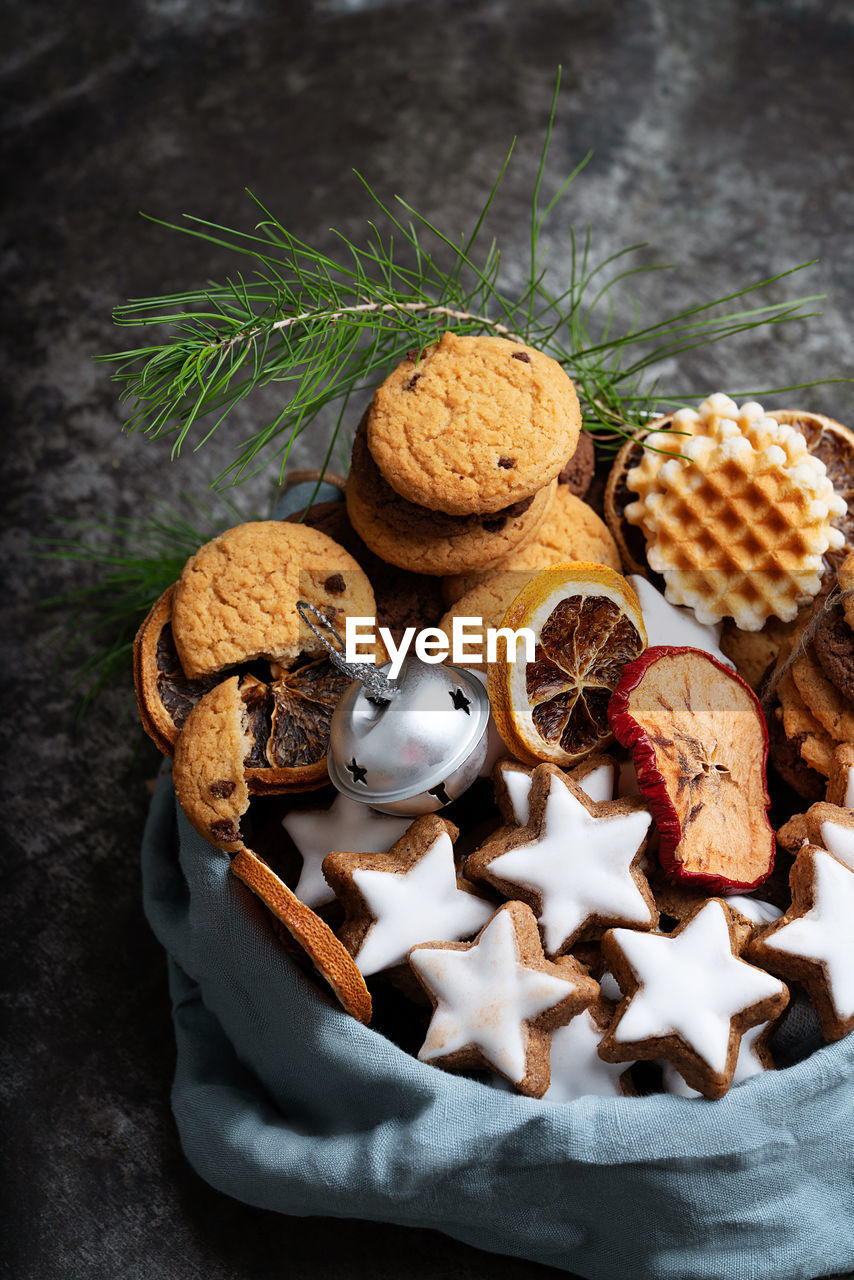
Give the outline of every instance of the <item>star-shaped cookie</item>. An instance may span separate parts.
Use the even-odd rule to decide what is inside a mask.
[[[774,1063],[767,1043],[777,1024],[776,1020],[769,1023],[762,1023],[746,1031],[742,1037],[731,1087],[741,1084],[766,1070],[774,1069]],[[665,1060],[661,1062],[662,1074],[662,1082],[665,1092],[678,1096],[690,1098],[698,1098],[704,1096],[696,1090],[689,1087],[681,1075],[671,1062]]]
[[[365,977],[405,962],[410,948],[425,941],[454,941],[475,935],[495,909],[457,876],[453,844],[458,835],[456,826],[432,813],[416,819],[386,854],[333,852],[324,859],[322,872],[345,908],[346,919],[338,934]]]
[[[492,776],[495,797],[505,823],[522,827],[528,824],[530,816],[529,805],[533,768],[512,759],[506,758],[498,761],[493,769]],[[612,800],[617,778],[617,765],[609,756],[597,753],[591,756],[573,769],[566,771],[566,776],[573,782],[595,803],[604,803]]]
[[[848,808],[823,801],[812,804],[805,814],[794,815],[778,832],[778,842],[791,852],[796,853],[806,844],[812,844],[825,849],[854,871],[854,812]]]
[[[322,862],[330,852],[345,850],[366,853],[385,853],[406,832],[411,820],[380,813],[338,792],[328,810],[291,810],[282,820],[282,825],[294,842],[303,860],[300,876],[295,891],[297,898],[313,909],[335,900],[335,894],[322,874]]]
[[[827,785],[827,801],[836,805],[854,811],[854,743],[847,742],[840,745],[835,749]]]
[[[742,1034],[750,1027],[779,1015],[788,1003],[788,990],[782,982],[739,957],[745,938],[723,901],[712,898],[668,935],[643,933],[621,928],[609,930],[602,939],[602,951],[626,995],[618,1007],[616,1019],[601,1043],[601,1055],[613,1061],[664,1057],[674,1064],[688,1085],[709,1098],[722,1097],[732,1083]]]
[[[807,844],[798,854],[790,874],[792,905],[779,921],[764,929],[754,937],[747,950],[752,960],[775,972],[803,983],[815,1007],[823,1035],[828,1040],[840,1039],[854,1029],[854,870],[823,849]]]
[[[543,1099],[554,1102],[569,1102],[583,1096],[625,1096],[623,1077],[628,1069],[626,1062],[614,1063],[604,1060],[597,1050],[614,1011],[613,1004],[599,1000],[576,1016],[568,1023],[557,1028],[552,1034],[550,1063],[551,1071],[550,1085]]]
[[[566,952],[582,936],[618,923],[649,929],[657,924],[658,915],[649,886],[639,866],[651,819],[644,802],[630,798],[597,805],[556,767],[542,763],[531,774],[530,817],[527,826],[504,829],[469,857],[466,874],[490,883],[506,897],[522,899],[537,913],[546,953],[555,957]]]
[[[409,954],[411,967],[433,1003],[434,1012],[418,1059],[451,1069],[489,1067],[501,1073],[523,1094],[540,1098],[549,1086],[549,1039],[554,1028],[566,1022],[597,998],[598,986],[571,958],[554,965],[544,957],[533,912],[521,902],[509,902],[497,910],[472,944],[433,943],[414,947]]]

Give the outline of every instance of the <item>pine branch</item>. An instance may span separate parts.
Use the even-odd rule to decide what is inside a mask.
[[[514,153],[513,141],[470,231],[453,238],[398,196],[388,203],[357,173],[372,210],[367,241],[359,244],[334,229],[335,254],[310,245],[293,234],[250,192],[260,220],[249,233],[189,215],[181,224],[158,223],[230,253],[236,266],[225,281],[158,297],[133,299],[115,310],[116,325],[145,328],[151,335],[146,344],[101,357],[112,364],[122,399],[133,406],[125,429],[170,439],[173,457],[186,446],[201,451],[241,404],[261,388],[276,386],[281,407],[244,442],[210,488],[232,487],[275,462],[282,474],[294,444],[326,409],[337,413],[324,466],[340,444],[354,396],[368,395],[409,350],[433,343],[450,326],[460,333],[494,333],[530,343],[558,360],[577,384],[585,429],[593,434],[600,454],[617,449],[624,438],[665,408],[697,401],[712,388],[702,387],[680,393],[661,387],[657,372],[664,360],[756,330],[810,318],[816,295],[745,306],[746,295],[763,294],[811,262],[648,322],[648,312],[628,290],[636,277],[673,268],[637,259],[648,247],[638,242],[596,260],[591,229],[571,230],[568,278],[554,281],[542,250],[544,227],[592,157],[587,154],[547,199],[543,196],[560,84],[558,73],[531,198],[527,278],[511,291],[503,284],[501,248],[486,233],[488,216]],[[247,517],[227,502],[224,513],[195,505],[199,521],[160,511],[137,520],[77,526],[60,538],[39,540],[34,555],[82,562],[100,573],[99,580],[48,602],[64,612],[53,641],[65,658],[83,644],[89,651],[77,670],[78,716],[111,676],[126,669],[134,632],[154,600],[176,578],[187,556],[226,525]],[[741,395],[752,397],[820,385],[809,382]]]
[[[86,585],[43,600],[43,607],[59,614],[59,625],[42,641],[45,648],[54,652],[54,668],[67,665],[74,667],[69,689],[73,696],[73,720],[78,727],[88,707],[106,684],[120,674],[128,675],[134,635],[154,602],[179,576],[186,560],[206,541],[234,523],[257,517],[246,514],[223,495],[216,506],[182,495],[191,512],[191,519],[153,500],[150,512],[135,520],[117,517],[92,521],[68,521],[63,535],[33,539],[29,550],[35,559],[77,562],[98,571],[98,575]]]
[[[558,74],[532,194],[528,279],[511,294],[501,282],[501,253],[492,239],[481,248],[487,217],[514,152],[512,145],[469,233],[454,239],[400,197],[386,203],[360,174],[356,175],[375,211],[367,244],[356,244],[341,231],[333,232],[342,253],[337,257],[296,237],[253,195],[260,218],[253,232],[240,232],[203,219],[191,218],[172,228],[229,251],[252,267],[221,282],[167,296],[132,300],[115,311],[116,324],[150,327],[157,335],[150,344],[103,357],[115,365],[114,377],[133,406],[126,429],[171,439],[173,457],[188,445],[201,450],[237,407],[261,387],[277,385],[282,405],[241,447],[213,484],[219,488],[239,483],[275,461],[281,473],[295,441],[327,408],[347,404],[358,391],[369,391],[409,349],[435,342],[449,326],[461,333],[492,332],[528,342],[560,360],[580,389],[585,428],[602,428],[601,405],[630,432],[638,423],[638,406],[648,401],[658,365],[686,352],[760,328],[809,318],[816,296],[738,307],[745,295],[764,291],[811,262],[638,327],[636,317],[620,330],[620,315],[633,302],[625,287],[633,277],[670,267],[630,260],[646,248],[636,243],[595,261],[590,227],[580,241],[573,228],[569,279],[553,287],[540,247],[546,222],[591,158],[586,155],[546,203],[542,195],[561,79]],[[336,435],[346,424],[339,412]]]

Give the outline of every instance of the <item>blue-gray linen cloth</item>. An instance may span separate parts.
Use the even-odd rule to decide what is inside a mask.
[[[793,1280],[854,1270],[854,1034],[784,1070],[764,1073],[713,1103],[660,1095],[636,1099],[587,1097],[568,1104],[544,1104],[424,1065],[326,1001],[284,950],[261,903],[229,871],[229,856],[205,843],[176,808],[171,777],[163,775],[154,796],[143,844],[145,910],[168,955],[178,1055],[172,1102],[183,1148],[191,1164],[210,1184],[242,1201],[286,1214],[357,1218],[434,1228],[483,1249],[517,1255],[598,1280],[694,1280]]]

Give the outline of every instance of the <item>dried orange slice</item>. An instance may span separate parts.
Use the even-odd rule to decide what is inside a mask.
[[[533,662],[525,662],[523,646],[518,647],[518,661],[489,664],[488,690],[498,732],[513,755],[532,765],[544,760],[562,767],[573,764],[604,745],[611,737],[607,716],[608,703],[624,666],[639,656],[648,643],[638,597],[626,580],[607,566],[585,562],[572,562],[541,571],[523,587],[503,618],[503,628],[531,627],[537,643]]]
[[[310,960],[319,976],[326,981],[345,1010],[358,1020],[366,1024],[370,1022],[372,1014],[371,997],[361,973],[349,953],[325,922],[297,898],[294,894],[266,863],[249,849],[243,846],[230,863],[230,869],[265,905],[273,915],[287,930],[297,945]]]

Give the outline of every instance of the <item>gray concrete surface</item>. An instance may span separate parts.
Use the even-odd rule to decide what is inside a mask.
[[[554,223],[548,245],[558,270],[568,251],[570,221],[593,224],[600,253],[644,239],[651,259],[679,263],[680,270],[642,284],[642,313],[656,315],[818,256],[821,262],[794,290],[826,294],[819,317],[805,324],[687,356],[662,372],[674,394],[772,387],[854,369],[850,301],[854,283],[852,66],[854,11],[844,0],[697,4],[675,0],[473,0],[469,3],[235,0],[85,0],[74,6],[19,0],[4,6],[0,47],[5,103],[3,158],[3,562],[7,572],[2,640],[4,780],[2,941],[3,1274],[18,1280],[350,1276],[530,1277],[544,1269],[479,1253],[436,1235],[358,1223],[285,1220],[235,1203],[203,1185],[183,1161],[168,1107],[173,1051],[163,956],[146,926],[140,903],[138,848],[156,754],[135,728],[129,676],[103,694],[76,735],[67,727],[68,677],[43,644],[56,619],[39,607],[46,597],[91,580],[85,567],[30,558],[29,538],[60,532],[60,519],[137,514],[157,496],[177,503],[185,490],[198,494],[229,456],[241,422],[203,451],[170,465],[167,446],[123,433],[113,384],[92,356],[121,345],[110,319],[113,304],[222,274],[222,255],[138,219],[138,209],[168,220],[186,211],[246,227],[253,216],[242,190],[250,186],[298,233],[328,245],[330,225],[361,236],[368,205],[350,170],[359,168],[387,195],[398,191],[453,232],[467,224],[515,133],[520,144],[493,222],[511,268],[525,257],[528,200],[557,62],[566,68],[553,154],[555,181],[592,146],[596,157]],[[851,420],[850,387],[838,385],[782,398]],[[250,508],[268,501],[269,476],[239,496]],[[318,441],[304,440],[294,460],[314,463]]]

